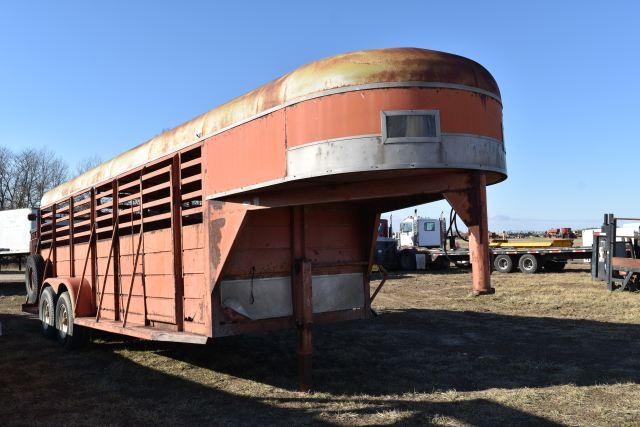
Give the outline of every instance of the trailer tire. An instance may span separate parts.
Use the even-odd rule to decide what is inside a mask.
[[[38,309],[38,313],[41,324],[41,333],[47,338],[53,339],[56,335],[55,319],[56,305],[56,296],[51,287],[47,286],[43,291],[40,298]]]
[[[511,273],[513,270],[513,262],[512,258],[508,255],[501,254],[495,257],[494,262],[494,266],[495,270],[501,273]]]
[[[539,271],[539,264],[538,259],[535,255],[531,254],[525,254],[520,257],[518,264],[519,268],[522,273],[529,274],[533,274]]]
[[[86,343],[86,331],[81,327],[73,324],[74,320],[73,307],[69,293],[65,290],[59,297],[56,305],[55,318],[58,342],[66,349],[77,349]]]
[[[27,257],[25,269],[25,281],[27,297],[27,303],[34,304],[37,302],[39,293],[44,279],[45,263],[42,257],[38,253]]]
[[[555,261],[551,260],[543,263],[543,266],[546,271],[553,272],[559,272],[563,271],[567,263],[566,261]]]
[[[406,250],[400,253],[400,266],[402,270],[408,270],[406,271],[416,270],[416,264],[415,253]]]

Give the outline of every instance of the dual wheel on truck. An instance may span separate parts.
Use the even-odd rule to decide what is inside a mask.
[[[524,273],[528,274],[532,274],[537,272],[544,268],[544,270],[552,272],[559,272],[563,270],[566,265],[566,261],[549,259],[550,260],[542,260],[537,256],[533,254],[524,254],[518,257],[510,255],[501,254],[496,256],[494,260],[494,267],[496,271],[503,273],[509,273],[514,271],[516,263],[519,270]]]
[[[41,331],[45,337],[57,340],[63,347],[71,349],[77,348],[86,342],[86,333],[84,329],[74,324],[73,306],[69,292],[65,290],[56,294],[50,286],[46,286],[41,292],[38,307],[39,318],[41,323]],[[35,303],[38,299],[38,294],[42,286],[45,264],[40,255],[32,255],[27,258],[26,280],[27,298],[29,303]]]

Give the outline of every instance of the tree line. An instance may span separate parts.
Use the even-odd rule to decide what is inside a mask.
[[[74,170],[70,169],[67,162],[48,149],[27,148],[20,151],[14,151],[6,147],[0,146],[0,210],[38,207],[44,193],[53,188],[97,165],[102,161],[97,157],[89,157],[79,162]]]

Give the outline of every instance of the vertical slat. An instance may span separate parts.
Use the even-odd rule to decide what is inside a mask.
[[[173,245],[173,267],[175,287],[175,319],[178,331],[184,330],[184,303],[183,298],[184,294],[184,290],[182,254],[182,222],[181,205],[180,176],[180,160],[179,153],[173,156],[170,175],[171,183],[171,221]]]
[[[52,204],[52,237],[51,246],[52,262],[53,266],[52,271],[52,275],[57,278],[57,254],[56,241],[57,233],[56,235],[57,221],[56,204]]]
[[[89,250],[91,251],[91,269],[90,269],[92,289],[92,303],[95,307],[96,295],[96,290],[98,281],[97,272],[97,234],[89,246]],[[94,233],[98,234],[97,233],[96,216],[96,211],[95,188],[91,188],[90,193],[90,226]]]
[[[37,237],[37,242],[34,250],[34,254],[38,254],[40,253],[41,241],[42,232],[41,228],[42,224],[42,216],[41,218],[42,213],[41,209],[37,209],[36,222]]]
[[[114,319],[119,321],[120,313],[120,288],[119,265],[120,260],[119,241],[119,207],[118,180],[114,179],[112,183],[112,213],[113,239],[113,261],[114,301]],[[104,275],[108,274],[107,270]]]
[[[141,272],[141,277],[143,300],[143,322],[146,326],[148,324],[147,317],[147,301],[146,297],[145,260],[145,250],[144,227],[144,217],[143,194],[143,180],[144,168],[140,173],[139,190],[139,194],[140,228],[140,232],[142,237]]]
[[[70,273],[70,277],[75,277],[75,261],[74,238],[74,197],[70,197],[68,203],[69,203],[68,210],[69,234],[69,241]]]

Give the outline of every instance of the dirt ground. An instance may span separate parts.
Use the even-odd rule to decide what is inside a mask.
[[[26,424],[226,424],[238,425],[281,424],[398,424],[469,425],[523,424],[548,425],[631,425],[640,423],[640,325],[640,294],[608,293],[601,284],[592,282],[585,264],[570,264],[564,273],[535,274],[493,274],[496,295],[475,298],[468,295],[470,275],[461,269],[447,274],[401,274],[389,280],[373,304],[378,316],[371,320],[315,328],[314,394],[297,393],[295,333],[291,331],[219,339],[206,347],[145,342],[104,335],[95,337],[89,346],[78,352],[68,352],[40,336],[37,322],[18,313],[24,290],[22,284],[0,284],[0,421],[3,425]]]

